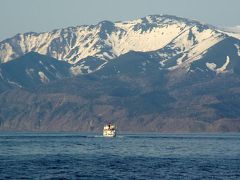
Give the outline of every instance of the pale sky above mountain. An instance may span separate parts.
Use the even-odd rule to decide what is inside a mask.
[[[9,37],[11,37],[18,33],[22,33],[31,31],[38,32],[48,31],[59,28],[87,24],[95,24],[103,20],[118,21],[135,19],[154,14],[168,14],[197,20],[220,27],[235,26],[240,25],[240,13],[239,9],[240,5],[240,0],[161,0],[37,0],[0,0],[0,41]]]

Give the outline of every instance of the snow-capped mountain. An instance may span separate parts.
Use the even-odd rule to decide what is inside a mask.
[[[210,47],[219,42],[225,38],[224,34],[209,26],[195,21],[168,15],[152,15],[140,19],[129,21],[112,23],[108,21],[103,21],[95,25],[71,27],[50,31],[52,32],[37,33],[31,32],[17,35],[13,37],[0,42],[0,59],[3,63],[21,56],[26,53],[33,51],[56,58],[60,60],[64,60],[72,64],[74,64],[85,58],[90,56],[105,60],[109,60],[131,51],[138,51],[145,52],[156,51],[165,48],[173,48],[177,51],[176,54],[180,52],[192,50],[187,54],[190,59],[200,55]],[[182,61],[180,58],[178,64]]]
[[[98,131],[107,120],[114,120],[121,130],[130,131],[134,130],[139,131],[181,132],[218,131],[240,131],[240,75],[240,40],[223,30],[219,30],[215,27],[187,19],[164,15],[155,15],[131,21],[113,23],[108,21],[103,21],[96,25],[72,27],[41,33],[31,33],[19,34],[0,43],[0,130],[39,130],[47,131],[51,130],[64,131],[80,130],[85,131]]]
[[[187,73],[193,73],[196,71],[212,72],[216,74],[230,72],[239,69],[234,65],[238,64],[238,59],[240,55],[240,40],[231,37],[227,33],[212,26],[195,21],[168,15],[152,15],[139,19],[130,21],[118,22],[113,23],[108,21],[103,21],[95,25],[71,27],[43,33],[32,33],[18,34],[13,37],[0,42],[0,61],[4,64],[25,54],[33,51],[45,55],[70,63],[68,72],[72,75],[86,74],[91,73],[104,67],[110,60],[115,59],[133,51],[142,53],[144,60],[138,67],[144,72],[148,67],[154,68],[148,64],[154,64],[155,69],[172,71],[178,78]],[[115,71],[119,71],[116,66]]]

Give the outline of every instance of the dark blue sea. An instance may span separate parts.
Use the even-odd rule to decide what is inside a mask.
[[[94,134],[70,133],[0,133],[0,179],[101,179],[240,179],[240,134],[142,134],[122,134],[114,138],[105,138],[100,135]]]

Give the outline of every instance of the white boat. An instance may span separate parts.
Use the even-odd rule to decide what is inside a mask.
[[[110,123],[106,125],[105,125],[103,129],[103,136],[106,137],[116,137],[116,129],[115,125],[114,125]]]

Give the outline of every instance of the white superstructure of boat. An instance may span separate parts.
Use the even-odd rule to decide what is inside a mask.
[[[103,129],[103,136],[106,137],[116,137],[116,126],[110,123],[106,125],[105,125]]]

